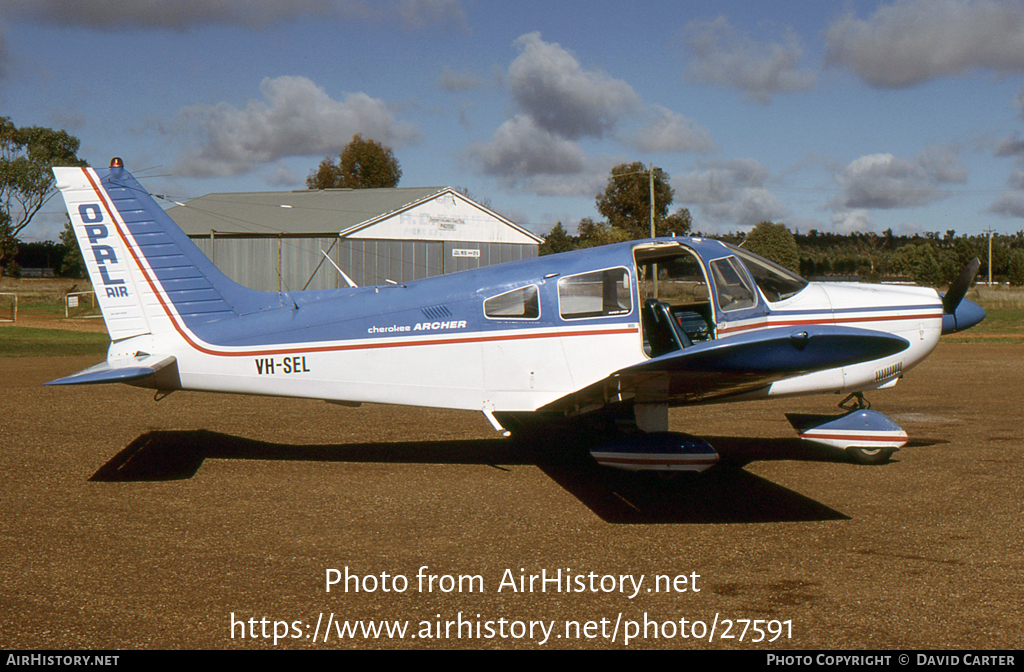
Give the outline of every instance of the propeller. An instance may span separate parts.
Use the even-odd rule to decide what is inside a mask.
[[[953,315],[967,292],[980,267],[980,261],[978,257],[975,257],[968,262],[962,270],[958,278],[949,286],[948,290],[942,300],[944,314]]]

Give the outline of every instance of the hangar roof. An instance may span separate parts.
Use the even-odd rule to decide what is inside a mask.
[[[167,213],[189,236],[207,236],[212,233],[230,235],[348,235],[366,228],[445,193],[471,204],[496,220],[495,224],[508,226],[540,243],[542,239],[505,218],[448,187],[400,187],[398,188],[301,190],[282,192],[212,193],[168,209]]]

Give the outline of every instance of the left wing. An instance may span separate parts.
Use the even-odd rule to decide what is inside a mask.
[[[910,345],[906,339],[888,333],[848,327],[816,325],[801,328],[787,327],[770,328],[696,344],[618,371],[604,379],[549,404],[538,410],[553,411],[585,408],[631,398],[640,403],[664,403],[678,405],[718,399],[752,391],[784,378],[835,368],[889,356],[905,350]]]

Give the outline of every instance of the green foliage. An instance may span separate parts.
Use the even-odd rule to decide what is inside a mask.
[[[596,199],[596,208],[607,220],[609,226],[622,232],[625,239],[640,239],[650,237],[651,205],[651,173],[654,179],[654,204],[655,236],[669,235],[673,230],[679,236],[689,231],[691,222],[689,212],[683,209],[668,218],[668,210],[674,198],[674,191],[669,184],[669,175],[659,167],[649,168],[638,162],[616,165],[612,170],[605,189]]]
[[[5,260],[12,260],[17,253],[17,239],[13,232],[10,216],[2,210],[0,210],[0,275],[3,274]]]
[[[396,187],[402,175],[401,168],[391,149],[372,139],[364,140],[360,134],[356,134],[341,153],[337,164],[329,157],[325,158],[307,178],[306,182],[308,189],[350,188],[355,189]]]
[[[579,248],[593,247],[616,243],[628,239],[626,232],[605,222],[597,222],[590,218],[583,218],[578,225],[576,243]]]
[[[1008,272],[1008,276],[1010,283],[1016,286],[1024,286],[1024,249],[1019,248],[1012,251],[1010,256]]]
[[[671,235],[684,236],[690,233],[692,229],[692,218],[688,208],[680,208],[666,219],[663,228],[663,232],[657,235]]]
[[[56,166],[85,166],[85,162],[77,157],[79,140],[65,132],[42,127],[17,128],[7,117],[0,117],[0,211],[3,215],[0,219],[0,267],[16,253],[18,236],[54,191],[54,178],[51,169]]]
[[[757,225],[746,237],[743,247],[748,250],[795,272],[799,272],[801,267],[799,249],[793,235],[784,224],[765,221]]]
[[[559,221],[552,229],[539,247],[538,254],[542,256],[549,254],[555,254],[575,249],[575,241],[569,236]]]
[[[86,271],[86,266],[70,220],[67,216],[65,224],[60,236],[60,240],[65,252],[60,265],[56,273],[61,277],[84,278]]]

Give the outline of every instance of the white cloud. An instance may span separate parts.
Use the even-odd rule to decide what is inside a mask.
[[[841,234],[849,234],[855,232],[866,232],[874,229],[874,224],[868,210],[862,209],[854,209],[852,210],[844,210],[834,213],[831,218],[834,231]]]
[[[1015,156],[1024,160],[1024,139],[1021,139],[1019,135],[1015,135],[1004,139],[997,145],[994,156],[1001,157]]]
[[[1024,73],[1024,5],[1013,0],[899,0],[893,4],[881,7],[868,19],[860,20],[849,14],[832,23],[826,34],[826,63],[852,68],[866,83],[879,88],[902,88],[938,77],[960,75],[972,69],[981,68],[1000,73]]]
[[[693,81],[735,88],[759,103],[768,104],[774,95],[810,89],[814,84],[817,77],[813,71],[797,67],[804,53],[796,33],[790,29],[784,30],[779,42],[759,42],[737,31],[723,15],[712,21],[693,21],[685,27],[686,44],[692,58],[686,69],[686,76]]]
[[[1007,217],[1024,218],[1024,191],[1011,191],[1003,193],[990,207],[988,211]]]
[[[508,67],[509,91],[520,112],[500,125],[489,141],[472,145],[465,154],[483,173],[500,179],[508,188],[525,190],[542,195],[592,196],[603,188],[614,160],[589,157],[580,144],[582,140],[608,137],[644,151],[657,152],[710,151],[715,147],[707,130],[677,113],[659,106],[645,106],[640,97],[627,83],[596,70],[586,70],[572,54],[557,44],[544,42],[538,32],[523,35],[514,42],[520,53]],[[625,134],[621,127],[646,118],[649,122],[637,131]]]
[[[292,189],[304,187],[305,183],[305,176],[296,174],[284,164],[274,167],[272,171],[264,176],[264,182],[271,187],[279,189],[285,188]]]
[[[655,104],[652,108],[654,119],[628,139],[631,145],[644,152],[709,152],[716,148],[708,130],[680,114]]]
[[[529,115],[518,115],[499,126],[490,143],[482,143],[471,146],[469,150],[470,157],[479,162],[485,174],[506,178],[516,181],[538,175],[575,175],[585,170],[587,163],[587,156],[575,141],[564,138],[537,126]]]
[[[264,79],[260,86],[265,101],[250,100],[242,109],[223,102],[214,106],[200,104],[184,108],[164,126],[164,133],[184,139],[189,146],[177,160],[176,172],[189,176],[228,176],[251,171],[261,164],[292,156],[324,156],[339,153],[356,133],[394,147],[419,140],[419,132],[413,125],[396,121],[385,103],[364,93],[348,93],[343,101],[333,100],[323,89],[305,77],[286,77]]]
[[[4,9],[13,16],[41,23],[66,26],[78,26],[101,30],[151,29],[185,30],[208,25],[232,26],[250,29],[261,29],[309,17],[328,21],[371,20],[395,21],[407,27],[418,28],[429,23],[447,22],[465,28],[465,16],[460,0],[292,0],[285,2],[278,0],[187,0],[91,0],[79,2],[64,0],[6,0]]]
[[[835,177],[844,190],[830,205],[836,210],[857,209],[889,209],[919,206],[947,197],[950,193],[939,188],[940,183],[965,183],[968,173],[959,163],[955,153],[951,148],[939,146],[926,149],[917,159],[912,161],[886,153],[873,154],[860,157],[849,164]]]
[[[1016,167],[1012,172],[1009,181],[1011,187],[1018,190],[1024,190],[1024,170]]]
[[[937,182],[966,184],[968,173],[967,169],[960,163],[957,151],[953,147],[942,145],[934,145],[923,150],[917,160],[918,165]]]
[[[750,228],[763,221],[773,221],[784,218],[788,214],[788,210],[765,185],[771,176],[769,170],[754,159],[737,159],[729,161],[713,161],[708,163],[706,169],[695,171],[673,178],[672,184],[675,189],[675,205],[686,207],[697,205],[701,216],[696,219],[698,228],[708,231],[708,223],[718,228]]]
[[[557,44],[544,42],[538,32],[522,35],[515,43],[521,53],[511,64],[509,70],[509,83],[514,100],[540,127],[565,138],[578,139],[584,136],[600,137],[619,121],[639,108],[641,99],[628,84],[597,71],[584,70],[574,56]]]

